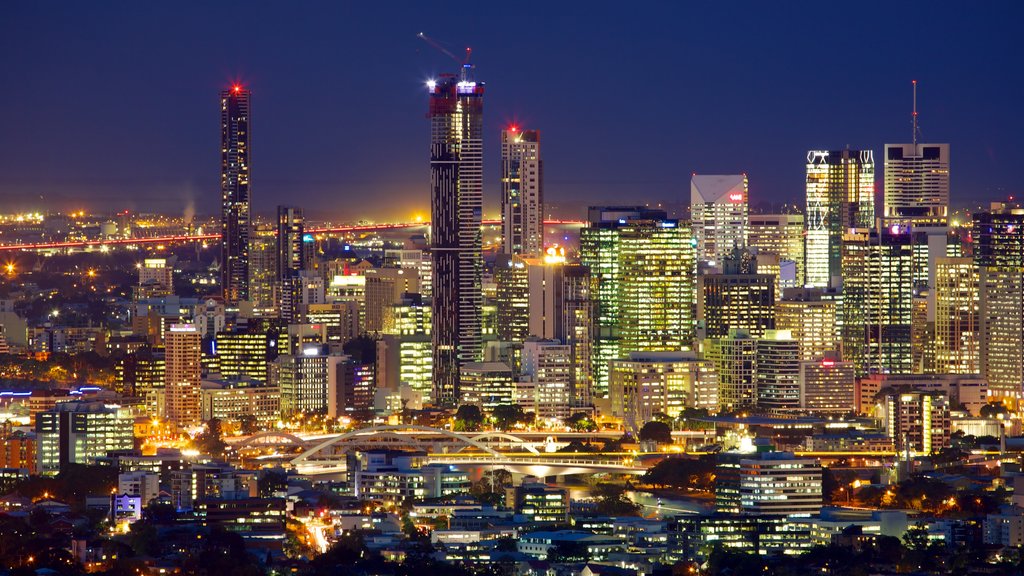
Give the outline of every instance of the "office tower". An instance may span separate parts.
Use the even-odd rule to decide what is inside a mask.
[[[524,406],[524,410],[534,412],[537,418],[547,420],[564,420],[570,417],[576,404],[573,388],[573,364],[572,347],[557,340],[545,340],[531,337],[523,345],[520,378],[516,385],[516,402]]]
[[[482,258],[481,222],[483,163],[483,83],[448,76],[430,84],[429,115],[431,123],[431,245],[433,268],[433,318],[435,401],[444,406],[456,406],[460,400],[460,365],[479,360],[481,354]]]
[[[461,369],[460,379],[463,384],[463,396],[460,404],[471,404],[480,407],[485,413],[489,413],[496,407],[500,405],[510,405],[514,403],[513,369],[505,362],[475,362],[464,365]]]
[[[95,465],[98,459],[107,457],[109,452],[134,449],[134,427],[135,419],[130,409],[100,401],[78,400],[57,403],[52,409],[37,414],[35,428],[38,444],[39,472],[44,475],[55,475],[69,464]]]
[[[302,270],[294,273],[288,278],[281,281],[282,285],[280,307],[280,316],[282,320],[291,323],[308,322],[307,316],[310,306],[326,304],[326,287],[324,277],[314,270]]]
[[[288,280],[291,276],[299,271],[311,268],[315,240],[312,236],[306,234],[302,208],[290,206],[277,206],[277,234],[276,241],[277,263],[277,276],[279,280]]]
[[[592,345],[592,366],[595,396],[603,396],[607,393],[608,362],[630,352],[673,351],[691,347],[694,339],[694,300],[696,261],[689,227],[679,221],[667,219],[664,212],[630,207],[590,208],[591,222],[581,233],[581,263],[590,270],[592,286],[590,294],[595,301],[594,338]]]
[[[588,406],[591,402],[592,372],[591,359],[593,320],[593,312],[590,291],[591,281],[589,271],[585,266],[565,263],[564,249],[549,248],[544,258],[526,258],[529,320],[528,333],[539,338],[557,340],[571,347],[573,372],[572,391],[575,406]]]
[[[201,335],[193,324],[177,324],[171,326],[165,337],[166,346],[165,353],[165,375],[166,419],[182,428],[201,424],[200,388],[201,382]]]
[[[0,434],[0,469],[23,469],[27,474],[34,475],[38,474],[38,439],[34,434],[19,430],[5,429]]]
[[[739,457],[739,513],[758,517],[781,516],[809,516],[819,514],[822,504],[822,467],[815,459],[800,458],[789,452],[760,452]]]
[[[799,380],[800,356],[800,344],[789,331],[767,330],[765,335],[757,340],[755,351],[755,371],[756,403],[759,407],[774,411],[792,411],[800,409],[800,384]]]
[[[842,269],[842,235],[852,228],[870,228],[874,226],[875,215],[874,198],[874,165],[873,152],[869,150],[856,151],[847,149],[838,151],[809,151],[807,155],[806,175],[805,254],[805,285],[809,287],[837,286]]]
[[[365,315],[364,328],[367,333],[380,333],[389,325],[393,323],[392,313],[394,305],[401,304],[405,294],[418,294],[420,290],[420,284],[417,272],[412,269],[394,268],[377,268],[368,270],[364,273],[365,281],[364,293],[365,301]]]
[[[262,383],[268,383],[268,363],[273,361],[279,353],[278,342],[279,336],[276,330],[270,331],[254,330],[223,332],[216,335],[214,351],[219,360],[220,376],[230,380],[250,380]]]
[[[551,486],[539,481],[528,481],[525,477],[523,483],[519,486],[506,488],[505,494],[506,498],[505,503],[506,507],[512,510],[518,515],[524,515],[533,526],[539,523],[552,523],[566,525],[570,522],[570,493],[568,489]]]
[[[749,210],[748,197],[748,182],[745,174],[735,175],[700,175],[694,174],[691,179],[691,217],[694,237],[696,238],[697,260],[719,263],[736,248],[747,247]]]
[[[937,259],[936,285],[934,289],[936,306],[934,330],[935,336],[935,372],[941,374],[981,374],[979,358],[979,275],[973,259],[969,257],[947,257]]]
[[[843,302],[842,311],[842,340],[843,360],[854,362],[858,376],[870,373],[903,373],[912,371],[912,351],[913,265],[911,236],[906,233],[894,233],[889,229],[877,231],[860,230],[844,235],[842,253]]]
[[[718,377],[718,398],[720,410],[728,411],[754,405],[756,398],[755,367],[756,363],[757,341],[744,331],[732,329],[726,337],[707,339],[701,344],[705,359],[711,362]]]
[[[405,387],[420,398],[420,402],[431,401],[433,392],[433,359],[431,337],[427,334],[418,334],[396,335],[386,334],[376,342],[376,388],[400,393]]]
[[[780,264],[785,272],[787,261],[793,262],[794,270],[793,286],[786,285],[790,282],[783,272],[780,282],[784,288],[802,286],[804,281],[804,214],[751,214],[749,217],[747,246],[758,253],[778,254],[780,260]]]
[[[425,303],[422,295],[406,293],[398,303],[392,305],[387,315],[385,325],[382,333],[392,335],[430,335],[431,331],[432,310],[429,303]]]
[[[356,412],[364,412],[373,408],[376,385],[374,364],[361,362],[346,357],[342,362],[328,362],[327,416],[332,418],[336,418]]]
[[[855,371],[852,363],[841,361],[838,354],[831,353],[816,359],[801,360],[799,367],[800,409],[808,412],[824,414],[841,414],[852,413],[855,409]]]
[[[758,273],[756,261],[747,250],[737,249],[723,259],[723,274],[704,274],[697,277],[697,335],[700,339],[726,337],[731,329],[741,329],[755,338],[762,337],[769,330],[775,328],[775,282],[771,275]]]
[[[281,416],[288,417],[298,414],[307,414],[327,411],[329,399],[329,375],[335,373],[331,365],[344,362],[348,357],[329,353],[324,345],[313,343],[300,344],[300,352],[279,355],[269,366],[270,384],[280,389],[280,400]]]
[[[949,144],[919,144],[918,118],[916,102],[917,80],[913,81],[914,95],[912,144],[886,144],[884,166],[884,216],[886,224],[897,223],[912,225],[945,225],[948,213],[950,189],[949,182]]]
[[[217,419],[223,422],[231,421],[239,424],[243,428],[248,420],[257,430],[268,430],[273,428],[280,419],[280,391],[278,387],[251,380],[203,380],[201,394],[202,416],[203,420]]]
[[[882,424],[889,437],[893,439],[898,454],[930,455],[949,445],[951,431],[950,408],[946,392],[911,390],[909,391],[894,391],[886,395],[882,403]]]
[[[664,414],[672,418],[678,417],[685,409],[693,408],[717,411],[719,402],[719,388],[718,375],[711,361],[699,359],[695,352],[648,352],[644,353],[631,353],[628,358],[611,361],[609,392],[612,414],[623,419],[630,428],[637,430],[645,423],[654,419],[655,414]]]
[[[496,329],[498,340],[508,342],[523,342],[530,334],[529,320],[531,314],[528,289],[528,273],[526,263],[523,257],[517,255],[499,254],[496,259],[494,267],[495,299],[497,318]]]
[[[255,227],[250,245],[249,276],[250,297],[255,315],[263,317],[271,317],[276,314],[278,300],[281,289],[277,269],[278,264],[277,259],[278,253],[276,236],[272,227]]]
[[[511,255],[540,256],[544,248],[543,203],[543,173],[540,155],[540,132],[533,130],[521,130],[515,125],[501,132],[502,168],[502,218],[503,236],[502,253]]]
[[[432,280],[432,261],[429,253],[419,249],[386,249],[384,255],[384,266],[416,270],[419,276],[422,295],[426,298],[431,298]]]
[[[837,352],[841,349],[837,324],[837,312],[836,301],[824,299],[822,289],[805,288],[785,289],[782,299],[776,303],[775,326],[778,330],[788,330],[800,344],[801,359],[809,361],[819,359],[832,352]]]
[[[173,267],[163,258],[145,258],[139,269],[139,280],[136,292],[136,300],[161,296],[173,295]]]
[[[250,160],[251,148],[250,113],[250,91],[235,84],[230,90],[221,91],[221,154],[222,236],[221,279],[224,298],[231,303],[249,299],[250,213]]]
[[[1024,209],[1003,204],[994,204],[990,211],[975,214],[973,231],[975,263],[979,273],[979,317],[980,345],[979,356],[982,375],[988,380],[991,394],[994,398],[1018,402],[1021,397],[1024,378]]]
[[[332,343],[344,343],[362,333],[359,322],[360,311],[358,303],[349,301],[345,302],[314,304],[307,305],[305,319],[308,323],[322,325],[325,330],[325,342]]]

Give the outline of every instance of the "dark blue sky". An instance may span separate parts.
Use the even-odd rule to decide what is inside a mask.
[[[1020,136],[1024,131],[1024,54],[1018,30],[1024,14],[1019,2],[498,2],[338,2],[6,2],[0,12],[0,193],[4,207],[155,209],[178,211],[191,199],[201,212],[215,212],[219,198],[219,90],[238,78],[253,90],[253,189],[255,209],[266,212],[279,203],[296,203],[336,217],[405,217],[429,207],[425,79],[456,66],[415,37],[421,30],[458,52],[472,45],[478,79],[486,81],[486,213],[497,210],[498,130],[509,121],[542,130],[548,200],[555,203],[688,201],[690,173],[748,172],[753,202],[802,200],[805,153],[810,148],[871,147],[880,160],[882,143],[910,139],[910,79],[918,78],[922,139],[951,143],[953,202],[983,201],[1022,190]]]

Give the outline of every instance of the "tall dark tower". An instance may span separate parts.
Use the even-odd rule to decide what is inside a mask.
[[[232,303],[249,299],[248,272],[249,263],[250,217],[250,91],[238,85],[234,85],[229,89],[221,92],[221,142],[222,242],[222,286],[225,300]]]
[[[306,256],[303,212],[300,208],[289,206],[277,206],[277,272],[279,280],[289,280],[295,273],[308,267]]]
[[[429,84],[429,116],[431,124],[431,247],[433,270],[433,316],[432,320],[434,385],[434,403],[445,406],[456,406],[460,400],[460,367],[466,363],[479,361],[481,356],[482,258],[481,220],[483,163],[482,158],[483,83],[469,80],[467,64],[461,78],[449,75]]]

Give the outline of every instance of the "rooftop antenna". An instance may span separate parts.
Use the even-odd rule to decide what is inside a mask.
[[[913,143],[916,148],[918,137],[918,126],[917,117],[918,115],[916,103],[917,81],[912,79],[913,93],[913,110],[912,114],[913,136]]]

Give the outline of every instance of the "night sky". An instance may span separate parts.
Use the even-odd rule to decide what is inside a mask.
[[[498,212],[499,129],[510,122],[542,131],[547,201],[565,206],[613,202],[688,202],[690,173],[748,172],[752,203],[802,201],[806,150],[871,147],[880,162],[883,143],[910,141],[911,79],[918,79],[922,140],[951,143],[953,204],[986,201],[1024,190],[1020,153],[1024,122],[1024,52],[1019,34],[1024,12],[1021,2],[522,2],[70,2],[14,1],[0,7],[0,196],[3,208],[161,210],[180,213],[189,201],[202,213],[215,213],[219,200],[219,91],[237,79],[253,90],[253,208],[266,213],[279,203],[298,204],[324,217],[409,219],[428,210],[428,129],[424,80],[458,66],[415,36],[422,31],[458,52],[472,45],[477,79],[487,82],[485,214]]]

